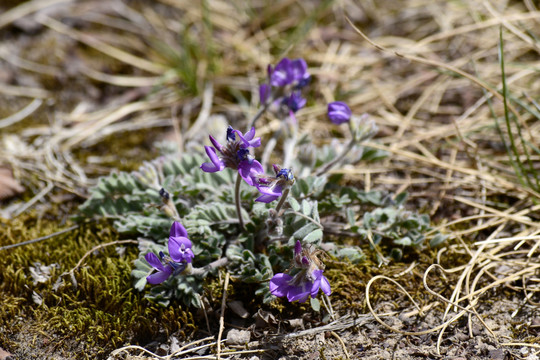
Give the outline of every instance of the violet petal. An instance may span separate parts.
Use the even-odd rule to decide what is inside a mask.
[[[340,124],[349,121],[352,114],[351,110],[346,103],[340,101],[336,101],[328,104],[328,116],[331,121],[336,124]]]
[[[170,267],[166,267],[165,271],[160,271],[150,275],[146,278],[148,283],[155,285],[155,284],[159,284],[165,281],[169,278],[172,273],[172,269]]]
[[[188,237],[188,235],[187,231],[182,224],[176,221],[175,220],[172,226],[171,225],[170,233],[169,237]]]
[[[145,255],[145,257],[146,261],[154,268],[161,271],[164,271],[165,268],[159,258],[154,253],[150,252]]]
[[[290,286],[289,283],[292,279],[290,275],[283,273],[279,273],[274,275],[270,281],[269,286],[270,291],[274,296],[281,297],[286,296]]]

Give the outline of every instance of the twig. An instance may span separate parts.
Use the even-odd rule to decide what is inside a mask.
[[[0,128],[8,127],[9,126],[24,119],[36,111],[40,107],[43,102],[43,99],[34,99],[31,103],[16,113],[9,116],[3,119],[0,119]]]
[[[80,225],[74,225],[66,229],[38,238],[14,244],[4,246],[0,247],[0,251],[21,246],[27,245],[35,243],[49,239],[77,229]]]
[[[193,268],[189,274],[195,276],[203,276],[210,271],[227,265],[229,261],[227,257],[223,257],[203,267],[199,268]]]
[[[226,306],[227,293],[227,289],[229,284],[230,273],[228,271],[225,278],[223,294],[221,307],[221,311],[219,325],[219,329],[217,341],[217,351],[216,356],[217,360],[221,359],[220,358],[221,346],[221,339],[224,328],[224,314]]]
[[[20,208],[15,211],[14,216],[15,217],[19,216],[21,214],[36,203],[38,201],[46,195],[54,188],[54,184],[52,182],[48,182],[46,187],[36,195],[29,201],[23,204]]]
[[[345,344],[341,338],[336,332],[332,331],[330,331],[330,334],[334,336],[334,337],[338,339],[338,340],[341,344],[347,359],[350,359],[350,357]]]
[[[75,271],[76,270],[81,266],[83,262],[89,255],[95,251],[103,248],[108,246],[122,244],[137,244],[140,242],[136,240],[117,240],[119,241],[115,241],[103,244],[98,245],[93,248],[87,252],[85,254],[73,268],[67,273],[66,273],[62,275],[68,274],[74,279],[73,275]],[[76,286],[76,281],[75,284]]]

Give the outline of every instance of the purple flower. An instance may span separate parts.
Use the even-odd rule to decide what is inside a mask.
[[[175,276],[182,272],[186,268],[187,264],[191,263],[194,256],[194,254],[191,249],[192,244],[188,237],[186,229],[178,222],[174,222],[170,230],[169,241],[168,243],[169,257],[162,252],[159,253],[159,257],[153,253],[148,253],[144,256],[146,260],[157,272],[146,277],[149,284],[158,284],[167,280],[171,275]]]
[[[336,101],[328,104],[328,116],[331,121],[335,124],[341,124],[350,120],[352,114],[351,110],[346,103],[340,101]]]
[[[291,64],[291,60],[287,58],[283,58],[270,73],[270,85],[277,87],[282,87],[287,85],[291,83],[292,79]]]
[[[289,302],[298,301],[302,303],[306,301],[310,295],[313,299],[321,289],[326,295],[331,295],[331,289],[329,281],[323,274],[322,264],[316,256],[317,252],[302,248],[300,241],[297,241],[295,245],[295,255],[293,263],[294,268],[301,269],[293,276],[283,273],[276,274],[270,281],[270,291],[274,296],[281,297],[286,296]]]
[[[253,127],[245,134],[228,126],[226,135],[227,144],[223,146],[213,137],[208,136],[214,147],[209,146],[205,146],[205,150],[211,162],[204,163],[199,167],[206,172],[214,172],[221,171],[227,167],[238,171],[242,178],[252,187],[255,183],[255,179],[263,170],[262,165],[249,154],[249,147],[259,147],[261,143],[260,137],[255,138],[255,128]]]
[[[169,241],[168,245],[169,253],[170,257],[176,262],[182,262],[191,263],[194,255],[191,249],[192,245],[191,241],[188,239],[188,235],[186,230],[181,223],[175,221],[172,226],[170,230]]]
[[[163,265],[160,259],[153,253],[147,253],[145,256],[146,261],[155,269],[159,271],[146,277],[149,284],[158,284],[163,282],[167,280],[174,271],[173,267],[168,263],[165,265]]]
[[[259,88],[260,103],[263,104],[265,104],[269,97],[270,97],[271,89],[269,85],[267,84],[261,84]]]
[[[284,98],[282,102],[285,105],[294,113],[295,113],[300,109],[305,106],[306,102],[306,99],[302,97],[302,96],[300,91],[293,91],[290,96]]]
[[[294,184],[295,180],[291,170],[289,169],[283,169],[279,166],[275,164],[273,165],[276,176],[274,177],[267,177],[259,175],[257,176],[258,183],[255,185],[259,191],[262,195],[255,200],[259,202],[269,203],[277,199],[282,195],[284,190],[288,188]]]
[[[311,76],[307,71],[307,65],[304,59],[296,59],[291,61],[290,67],[290,71],[292,80],[292,82],[296,83],[296,88],[301,88],[308,84],[310,80]]]
[[[292,84],[294,88],[299,89],[303,87],[309,83],[311,77],[307,70],[307,64],[303,58],[291,60],[287,58],[283,58],[276,66],[273,70],[271,67],[268,68],[269,80],[271,86],[278,87],[283,87]]]

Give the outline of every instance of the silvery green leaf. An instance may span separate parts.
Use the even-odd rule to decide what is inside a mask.
[[[412,244],[412,240],[408,237],[402,237],[404,238],[394,240],[393,243],[396,245],[410,246]]]
[[[348,222],[351,227],[355,225],[356,223],[355,213],[354,209],[350,208],[347,208],[346,210],[346,214]]]
[[[431,248],[434,248],[440,245],[446,241],[447,237],[447,236],[440,233],[438,233],[430,240],[429,244]]]
[[[399,206],[403,205],[406,201],[408,197],[408,193],[406,192],[402,192],[396,196],[394,200],[397,206]]]
[[[315,312],[319,312],[320,310],[320,301],[316,298],[310,298],[310,303],[311,307]]]
[[[316,225],[311,222],[309,222],[303,226],[299,229],[294,232],[292,236],[292,238],[299,240],[302,240],[310,234],[310,233],[316,229],[317,229],[321,230]]]
[[[133,271],[132,274],[137,280],[138,277],[138,279],[134,284],[134,288],[139,291],[143,291],[147,283],[146,276],[137,276],[133,273],[136,271]]]
[[[333,251],[333,252],[337,258],[342,259],[348,259],[351,263],[356,264],[364,261],[365,259],[365,255],[361,249],[357,247],[344,247],[342,248],[338,248],[337,251]]]
[[[306,200],[302,200],[301,206],[302,208],[302,213],[306,215],[311,215],[311,211],[312,207],[310,203]]]
[[[291,206],[291,208],[295,211],[300,211],[300,205],[297,200],[290,196],[289,196],[287,200]]]
[[[303,240],[304,243],[318,243],[322,240],[323,236],[323,231],[320,229],[316,229],[304,237]]]

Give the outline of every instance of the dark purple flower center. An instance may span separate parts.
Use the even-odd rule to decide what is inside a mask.
[[[278,174],[277,172],[276,178],[280,178],[281,177],[287,180],[292,180],[294,179],[294,175],[293,175],[291,170],[289,169],[284,168],[284,169],[279,170]]]
[[[242,148],[237,151],[237,158],[239,162],[244,160],[248,159],[249,155],[249,150],[246,148]]]
[[[226,135],[227,141],[236,141],[236,137],[235,130],[229,125],[227,129],[227,133]]]
[[[307,76],[307,77],[302,78],[298,83],[295,88],[300,89],[301,89],[306,86],[311,82],[311,76]]]

